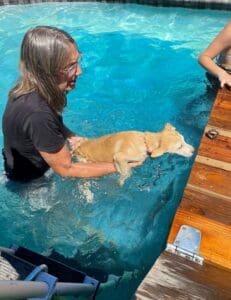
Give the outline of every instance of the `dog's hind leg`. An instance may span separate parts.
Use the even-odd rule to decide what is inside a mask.
[[[121,186],[123,185],[125,180],[131,175],[131,167],[130,167],[125,155],[124,154],[123,152],[119,152],[115,154],[113,158],[114,162],[115,165],[118,172],[120,173],[119,184]]]

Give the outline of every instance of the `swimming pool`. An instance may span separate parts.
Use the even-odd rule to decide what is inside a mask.
[[[65,121],[70,128],[82,135],[92,137],[116,131],[132,129],[158,131],[168,122],[172,123],[184,134],[186,141],[197,147],[211,109],[213,97],[207,92],[204,72],[197,63],[197,56],[229,19],[229,12],[152,7],[130,4],[80,3],[49,3],[36,5],[0,7],[0,46],[2,57],[0,62],[1,90],[0,112],[1,116],[5,105],[8,91],[17,76],[17,66],[21,39],[27,29],[36,25],[52,25],[60,27],[71,33],[76,39],[83,54],[83,75],[79,78],[77,89],[68,95],[68,105],[64,115]],[[138,284],[163,249],[170,224],[179,201],[193,161],[181,157],[166,155],[154,160],[148,159],[143,166],[136,168],[122,189],[117,184],[117,175],[112,175],[96,180],[66,180],[52,174],[29,185],[23,186],[7,182],[3,174],[0,178],[1,209],[0,224],[1,247],[16,243],[46,254],[53,249],[61,255],[66,256],[73,265],[79,262],[78,266],[105,281],[109,278],[109,287],[104,289],[99,295],[99,299],[129,299]]]

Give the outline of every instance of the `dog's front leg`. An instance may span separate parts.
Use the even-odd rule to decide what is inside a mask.
[[[120,177],[118,182],[120,186],[122,186],[127,178],[131,175],[131,167],[129,165],[128,160],[127,162],[126,157],[123,152],[119,152],[115,154],[113,158],[114,162],[115,165],[117,170],[120,173]]]

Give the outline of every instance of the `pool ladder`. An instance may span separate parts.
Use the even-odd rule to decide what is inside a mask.
[[[25,299],[48,300],[52,298],[52,296],[66,296],[70,295],[77,296],[85,296],[89,299],[95,299],[96,293],[100,284],[97,280],[76,269],[69,267],[62,263],[22,247],[13,246],[10,248],[6,248],[0,247],[0,299]],[[59,282],[60,279],[64,282]],[[72,282],[68,282],[69,279]]]

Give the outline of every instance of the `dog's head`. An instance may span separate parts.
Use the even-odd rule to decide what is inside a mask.
[[[162,132],[158,133],[147,133],[147,137],[146,140],[151,153],[151,157],[158,157],[165,153],[172,153],[180,155],[187,157],[189,157],[193,155],[194,149],[192,146],[186,143],[183,136],[178,132],[176,130],[171,124],[166,124]]]

